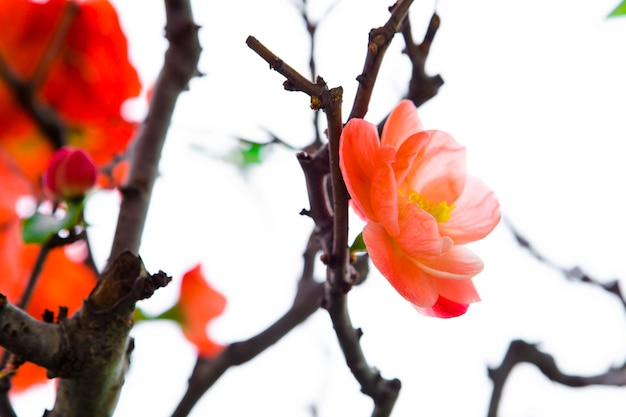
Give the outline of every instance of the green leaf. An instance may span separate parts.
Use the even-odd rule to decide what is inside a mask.
[[[25,243],[36,244],[44,244],[61,230],[68,229],[78,224],[81,219],[81,215],[84,207],[84,198],[83,200],[72,202],[68,202],[68,206],[65,215],[61,218],[51,215],[36,213],[30,217],[24,220],[22,230],[22,238]]]
[[[264,153],[264,148],[266,144],[251,142],[244,140],[239,141],[238,155],[240,163],[243,167],[261,163],[263,161]]]
[[[146,314],[141,308],[137,307],[136,307],[133,314],[133,319],[135,323],[140,323],[138,322],[152,320],[153,318]]]
[[[362,233],[359,233],[350,247],[350,253],[352,254],[362,252],[366,252],[367,248],[362,236]]]
[[[240,167],[241,168],[248,168],[254,165],[257,165],[265,161],[268,150],[272,144],[272,142],[262,143],[255,142],[240,138],[238,141],[237,147],[231,150],[223,159]]]
[[[155,320],[171,320],[177,322],[181,324],[183,323],[183,317],[182,313],[178,304],[177,304],[157,316],[149,318]]]
[[[624,0],[607,16],[610,17],[614,17],[619,16],[626,15],[626,0]]]
[[[243,164],[245,165],[256,164],[262,162],[262,153],[263,145],[254,143],[250,145],[247,149],[241,151],[243,158]]]

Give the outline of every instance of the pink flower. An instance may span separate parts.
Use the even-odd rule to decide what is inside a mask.
[[[97,174],[96,166],[90,156],[83,150],[71,147],[63,147],[56,152],[53,156],[44,175],[44,187],[56,198],[63,200],[68,200],[81,198],[95,185]]]
[[[363,237],[373,263],[397,291],[423,314],[446,318],[464,314],[470,303],[477,302],[479,298],[471,279],[483,269],[482,261],[464,244],[483,238],[496,226],[500,219],[499,204],[493,192],[480,180],[465,174],[465,148],[460,145],[447,133],[435,130],[424,131],[413,102],[404,100],[394,109],[385,124],[380,141],[375,126],[361,119],[352,119],[346,125],[341,136],[340,153],[341,170],[355,210],[367,223],[363,231]]]

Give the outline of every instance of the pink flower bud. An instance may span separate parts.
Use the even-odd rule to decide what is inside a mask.
[[[56,152],[53,156],[44,175],[44,188],[56,198],[63,200],[68,200],[82,197],[95,185],[97,173],[95,164],[90,156],[82,150],[71,147],[63,147]]]

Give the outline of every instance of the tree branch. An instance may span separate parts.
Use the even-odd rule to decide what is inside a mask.
[[[371,30],[369,35],[368,50],[362,73],[357,78],[359,84],[349,119],[356,118],[362,118],[366,115],[373,90],[384,55],[393,38],[400,28],[406,17],[410,6],[413,0],[398,0],[395,5],[391,7],[391,16],[384,26]]]
[[[110,261],[125,250],[138,251],[153,187],[156,177],[162,149],[176,103],[180,93],[187,89],[190,79],[198,74],[197,65],[201,50],[197,34],[199,27],[194,23],[189,0],[165,0],[167,22],[165,32],[170,45],[165,55],[165,62],[155,84],[148,114],[133,142],[128,181],[122,189],[122,202],[110,257]]]
[[[32,362],[47,368],[53,368],[58,366],[58,359],[63,346],[63,338],[62,333],[58,325],[37,320],[32,317],[21,309],[9,303],[5,296],[0,294],[0,335],[0,344],[9,351],[18,355],[22,360]]]
[[[525,362],[535,365],[546,377],[555,382],[571,387],[581,387],[593,385],[626,386],[626,362],[620,368],[611,368],[607,372],[593,376],[585,377],[581,376],[564,374],[559,370],[553,357],[539,350],[536,345],[520,340],[513,340],[499,368],[489,368],[488,373],[494,384],[488,415],[490,417],[497,417],[499,407],[505,383],[514,367],[518,364]],[[505,218],[504,222],[510,230],[519,245],[526,250],[538,261],[560,272],[569,280],[582,282],[597,286],[620,299],[622,304],[626,310],[626,302],[618,280],[604,283],[590,277],[578,267],[566,268],[557,264],[546,257]]]
[[[503,218],[504,223],[512,233],[518,244],[532,255],[538,261],[560,272],[567,280],[581,282],[596,286],[617,297],[626,311],[626,299],[620,285],[620,281],[616,279],[607,282],[603,282],[590,276],[577,266],[569,268],[559,265],[546,257],[524,236],[516,229],[508,219]]]
[[[348,247],[348,195],[339,166],[339,143],[342,130],[341,106],[342,88],[328,89],[323,79],[318,76],[315,84],[310,82],[254,38],[250,36],[247,40],[247,45],[270,64],[270,68],[275,70],[287,78],[283,85],[286,90],[306,92],[311,98],[311,108],[315,110],[323,109],[327,117],[329,142],[328,151],[330,180],[332,185],[333,226],[332,241],[322,240],[320,243],[325,253],[322,259],[327,265],[327,277],[325,285],[325,307],[329,312],[339,342],[351,371],[361,386],[363,392],[374,400],[373,416],[380,417],[389,415],[395,403],[400,387],[400,382],[394,379],[389,381],[382,378],[378,372],[369,367],[359,344],[359,332],[353,328],[347,309],[346,295],[356,281],[356,272],[351,268]],[[397,29],[396,17],[406,15],[408,3],[401,0],[393,13],[388,25]],[[317,193],[321,193],[323,176],[318,175],[315,179],[311,176],[307,180],[307,187]],[[320,205],[320,201],[312,201],[312,213],[318,213],[323,221],[326,221],[325,208],[315,209],[315,205]],[[365,88],[361,93],[359,103],[367,108],[369,97]],[[382,44],[383,50],[378,51],[372,59],[381,61],[384,50],[390,39]],[[373,86],[377,69],[372,68],[370,80]],[[301,163],[308,158],[303,154],[299,154]],[[375,44],[369,48],[379,48],[378,43]],[[312,179],[321,183],[312,184]],[[375,42],[381,39],[376,35]],[[316,225],[322,230],[325,226]],[[366,63],[366,68],[370,68],[370,64]],[[316,152],[322,152],[323,147]],[[389,30],[386,24],[385,30]]]
[[[488,413],[488,417],[497,417],[499,406],[505,383],[511,371],[517,364],[526,362],[534,365],[548,378],[552,381],[571,387],[577,388],[592,385],[626,386],[626,363],[618,368],[612,368],[604,373],[588,377],[565,374],[559,370],[553,357],[539,350],[536,344],[532,344],[521,340],[515,340],[510,343],[509,348],[501,364],[498,368],[489,368],[488,374],[494,385]]]
[[[151,296],[155,290],[168,284],[171,279],[162,272],[152,275],[148,274],[140,258],[129,252],[124,252],[117,257],[106,272],[107,276],[101,280],[84,303],[82,308],[71,318],[61,320],[58,325],[63,334],[64,349],[55,358],[57,363],[47,366],[49,377],[58,377],[57,395],[53,410],[45,414],[50,417],[108,417],[113,414],[129,363],[134,344],[129,335],[132,325],[132,315],[137,301]]]
[[[440,75],[428,76],[425,70],[425,66],[430,50],[431,45],[440,24],[440,18],[435,12],[432,16],[421,44],[415,44],[412,37],[412,31],[409,17],[407,16],[403,26],[402,33],[406,46],[404,51],[410,59],[412,64],[412,74],[409,86],[409,90],[406,98],[411,100],[417,108],[436,95],[444,82]]]

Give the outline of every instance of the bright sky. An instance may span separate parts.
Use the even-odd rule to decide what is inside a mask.
[[[437,7],[443,23],[433,45],[428,70],[442,75],[446,82],[438,96],[419,110],[426,127],[450,132],[468,151],[468,172],[486,181],[498,194],[504,215],[548,257],[566,267],[579,266],[598,280],[626,279],[624,260],[626,221],[620,210],[626,203],[624,151],[626,103],[626,18],[604,19],[619,0],[570,1],[441,0]],[[202,262],[209,278],[230,300],[226,313],[211,330],[224,343],[251,337],[288,309],[301,266],[301,257],[312,223],[297,213],[307,205],[303,177],[292,151],[276,149],[265,164],[242,176],[234,167],[210,156],[231,148],[233,135],[260,140],[268,139],[265,128],[296,146],[307,145],[313,136],[306,95],[282,91],[283,79],[245,45],[246,36],[253,35],[306,76],[309,42],[292,1],[194,2],[204,51],[200,68],[207,76],[193,81],[176,112],[155,192],[141,254],[150,271],[164,270],[176,279],[195,263]],[[624,363],[626,350],[625,312],[615,298],[584,285],[568,283],[562,276],[537,262],[517,246],[508,230],[501,225],[485,240],[472,245],[487,265],[475,281],[483,300],[459,319],[439,320],[421,316],[376,272],[349,296],[353,321],[364,330],[363,345],[368,360],[386,376],[402,379],[403,387],[393,416],[485,416],[491,390],[485,367],[498,365],[512,338],[539,342],[565,372],[590,375]],[[309,406],[315,404],[321,417],[370,415],[371,401],[360,393],[341,356],[327,315],[322,310],[278,344],[250,363],[228,372],[195,409],[191,417],[258,415],[311,417]],[[183,392],[194,362],[194,352],[173,324],[148,323],[135,328],[136,350],[116,417],[168,416]],[[368,31],[386,22],[388,1],[342,0],[320,25],[317,54],[318,71],[331,86],[344,86],[344,112],[348,114],[365,52]],[[626,411],[624,389],[612,388],[567,389],[550,382],[531,366],[517,367],[500,404],[502,417],[585,415],[623,416]],[[151,0],[115,1],[130,40],[131,53],[147,85],[155,79],[164,53],[162,5]],[[400,38],[389,49],[367,118],[375,123],[396,104],[405,87],[409,69]],[[96,195],[88,211],[98,259],[103,264],[108,254],[117,203],[114,195]],[[19,416],[37,416],[51,400],[50,391],[39,390],[37,397],[18,398]],[[142,305],[146,310],[160,312],[175,301],[178,281]],[[416,2],[411,15],[416,39],[421,37],[434,2]],[[311,1],[314,18],[322,16],[331,1]]]

